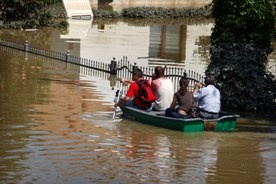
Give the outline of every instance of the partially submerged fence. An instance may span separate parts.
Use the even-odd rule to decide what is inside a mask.
[[[131,79],[132,77],[132,72],[135,67],[139,67],[143,72],[145,78],[150,79],[154,72],[154,68],[152,67],[141,66],[133,65],[128,61],[127,57],[123,57],[123,59],[117,61],[114,57],[111,61],[110,64],[89,59],[83,58],[76,56],[72,56],[68,50],[67,53],[63,53],[36,48],[32,48],[27,41],[22,45],[12,42],[0,39],[0,46],[3,46],[19,50],[24,52],[26,59],[29,53],[34,54],[61,61],[96,70],[108,73],[113,77],[111,78],[118,79],[122,78]],[[174,85],[175,92],[178,88],[178,83],[181,77],[185,74],[190,80],[189,90],[191,90],[196,82],[202,82],[204,77],[196,72],[191,71],[187,71],[183,68],[173,67],[166,67],[165,76],[171,79]]]
[[[130,63],[125,56],[122,60],[118,61],[116,61],[114,57],[112,61],[111,60],[110,68],[110,72],[113,74],[118,76],[118,78],[124,78],[131,79],[132,77],[132,72],[135,67],[139,68],[143,71],[144,77],[150,80],[152,75],[154,72],[154,67],[150,67],[142,66],[139,67],[135,65],[130,64]],[[166,67],[165,71],[165,75],[166,77],[171,79],[174,85],[174,90],[175,92],[178,88],[179,79],[185,75],[189,80],[190,78],[189,90],[192,90],[193,87],[196,82],[202,82],[204,77],[201,75],[195,72],[191,71],[187,71],[183,68],[171,67]]]

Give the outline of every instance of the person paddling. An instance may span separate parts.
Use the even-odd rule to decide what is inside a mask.
[[[114,105],[116,107],[122,104],[126,106],[132,107],[138,109],[149,111],[152,109],[152,104],[151,102],[147,103],[145,103],[141,97],[141,95],[139,92],[139,82],[144,82],[146,86],[148,86],[150,89],[150,81],[146,79],[143,78],[143,73],[141,69],[137,68],[133,70],[132,79],[132,80],[130,83],[130,85],[124,98],[122,99]],[[154,95],[153,92],[152,94]]]

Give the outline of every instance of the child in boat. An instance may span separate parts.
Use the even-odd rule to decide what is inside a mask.
[[[181,118],[185,119],[192,118],[192,117],[191,113],[194,108],[193,93],[189,91],[188,90],[189,81],[186,77],[182,77],[179,82],[180,87],[178,91],[174,94],[172,104],[171,102],[170,108],[166,109],[165,114],[166,116],[176,118]],[[175,107],[178,106],[177,108]]]

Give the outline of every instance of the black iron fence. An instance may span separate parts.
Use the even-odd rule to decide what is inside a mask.
[[[69,50],[67,53],[62,53],[53,51],[49,51],[42,49],[30,47],[30,46],[27,40],[24,44],[20,44],[0,39],[0,46],[2,46],[18,50],[24,52],[25,58],[28,58],[29,53],[42,56],[53,59],[62,61],[68,63],[83,67],[88,68],[110,74],[110,78],[116,80],[121,78],[132,79],[132,72],[135,67],[139,67],[143,72],[145,78],[150,79],[154,71],[154,67],[139,66],[131,64],[125,56],[120,60],[112,59],[109,64],[104,62],[101,62],[76,56],[71,55]],[[186,75],[190,80],[189,90],[191,90],[196,82],[202,82],[204,77],[196,72],[192,71],[187,71],[183,68],[177,67],[166,67],[165,76],[171,79],[174,85],[175,92],[178,88],[178,82],[182,76]]]

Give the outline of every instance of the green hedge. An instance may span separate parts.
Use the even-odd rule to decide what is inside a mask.
[[[215,26],[211,36],[211,47],[210,51],[211,57],[211,62],[205,73],[211,73],[216,76],[219,88],[222,94],[222,104],[224,108],[236,110],[256,111],[263,112],[276,113],[276,78],[266,70],[266,65],[268,61],[268,56],[273,51],[272,42],[275,35],[275,16],[272,4],[270,0],[213,0],[214,4],[212,14],[215,19]]]

